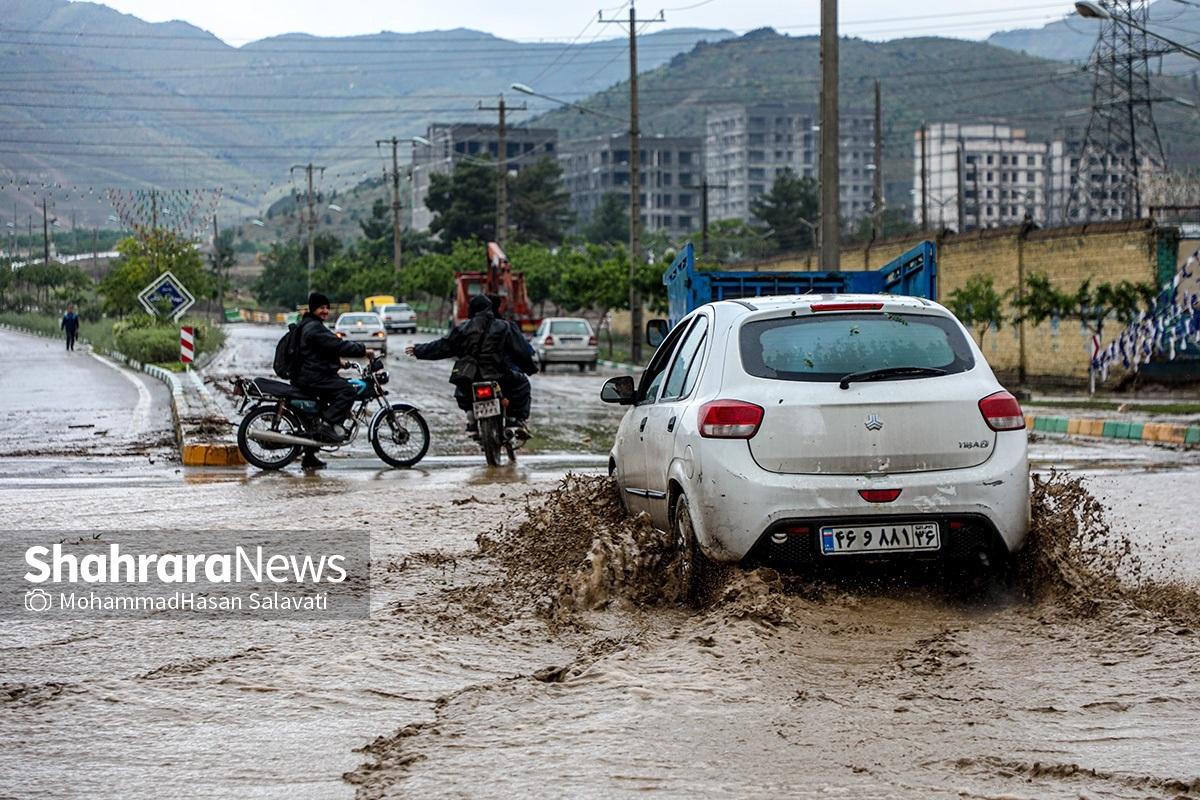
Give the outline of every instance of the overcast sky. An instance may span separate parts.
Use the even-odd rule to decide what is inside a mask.
[[[509,39],[570,41],[582,32],[581,41],[617,34],[616,26],[595,24],[597,10],[603,7],[627,16],[627,8],[615,5],[621,0],[499,0],[255,0],[108,0],[105,5],[152,22],[180,19],[207,30],[233,45],[292,31],[322,36],[341,36],[389,31],[407,32],[465,27],[489,32]],[[1073,3],[1030,0],[924,0],[920,3],[902,3],[895,0],[841,0],[841,33],[876,40],[922,35],[936,35],[980,39],[997,30],[1039,26],[1071,12]],[[728,28],[740,33],[766,25],[794,35],[815,34],[819,21],[819,0],[788,2],[777,0],[667,0],[655,3],[639,1],[638,17],[651,17],[664,8],[668,27]]]

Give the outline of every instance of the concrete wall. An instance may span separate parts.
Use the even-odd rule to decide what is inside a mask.
[[[1094,284],[1108,282],[1157,282],[1165,269],[1170,273],[1175,269],[1171,261],[1178,251],[1174,229],[1158,229],[1148,220],[1027,231],[1019,227],[979,230],[961,234],[914,236],[846,249],[841,253],[843,270],[877,269],[928,237],[938,242],[939,301],[944,302],[974,275],[991,276],[997,290],[1015,298],[1019,284],[1031,273],[1046,273],[1060,290],[1075,290],[1087,278]],[[1002,329],[985,332],[981,347],[993,370],[1007,380],[1024,378],[1038,382],[1086,383],[1091,352],[1090,336],[1075,322],[1053,324],[1049,321],[1038,326],[1005,324]],[[751,270],[802,271],[819,269],[813,254],[804,253],[736,267]],[[1121,326],[1114,319],[1106,328],[1106,341],[1119,333]]]

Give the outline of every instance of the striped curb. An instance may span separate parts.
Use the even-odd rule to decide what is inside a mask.
[[[1040,416],[1026,414],[1025,418],[1027,430],[1038,433],[1160,443],[1188,446],[1200,446],[1200,425],[1184,425],[1165,423],[1137,422],[1098,418],[1075,418]]]

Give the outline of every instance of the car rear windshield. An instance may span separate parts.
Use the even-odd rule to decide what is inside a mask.
[[[894,367],[927,367],[954,373],[968,371],[975,365],[971,350],[958,325],[949,318],[932,314],[876,313],[817,314],[749,322],[742,326],[740,337],[740,350],[745,371],[754,376],[782,380],[823,382],[838,381],[847,374]]]
[[[384,307],[384,313],[394,313],[407,312],[411,310],[407,304],[392,304]]]
[[[377,325],[379,322],[378,316],[374,314],[344,314],[338,318],[338,324],[344,324],[348,325],[361,323],[365,325]]]
[[[565,320],[551,322],[550,333],[561,335],[576,335],[589,336],[591,332],[589,327],[585,320]]]

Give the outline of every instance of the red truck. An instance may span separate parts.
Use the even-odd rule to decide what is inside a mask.
[[[517,322],[524,333],[531,334],[537,330],[541,320],[535,317],[529,302],[523,273],[514,272],[506,255],[497,243],[490,241],[487,245],[485,267],[484,271],[458,272],[455,276],[455,292],[452,323],[456,325],[468,319],[468,307],[471,297],[478,294],[497,294],[504,300],[500,314]]]

